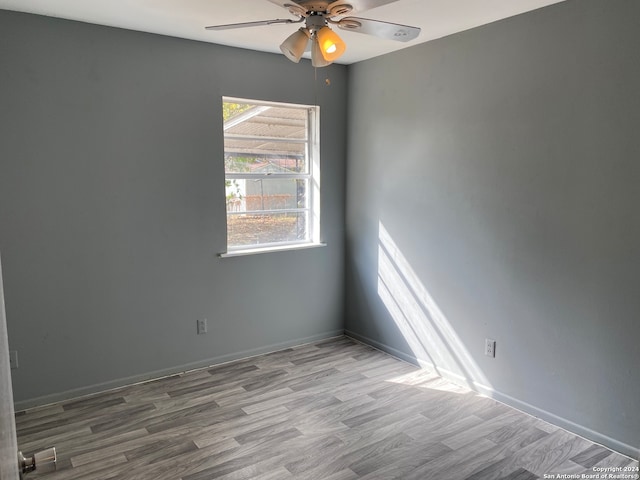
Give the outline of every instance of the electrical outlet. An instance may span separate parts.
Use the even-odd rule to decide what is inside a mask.
[[[492,339],[485,339],[485,355],[491,357],[495,357],[496,341]]]
[[[17,369],[19,365],[18,360],[18,351],[16,350],[12,350],[8,353],[10,353],[10,369]]]
[[[206,334],[207,332],[207,319],[199,319],[197,322],[197,334]]]

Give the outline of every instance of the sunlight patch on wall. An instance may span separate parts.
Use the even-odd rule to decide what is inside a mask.
[[[383,224],[379,222],[378,268],[378,294],[416,358],[424,365],[432,366],[442,376],[456,379],[463,382],[471,388],[478,385],[490,387],[488,380],[478,366],[444,314],[426,288]]]

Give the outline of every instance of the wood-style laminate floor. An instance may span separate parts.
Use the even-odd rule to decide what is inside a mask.
[[[258,480],[445,479],[528,480],[561,473],[579,474],[595,472],[594,467],[621,467],[638,465],[627,458],[551,425],[440,379],[433,371],[422,370],[345,337],[341,337],[208,368],[16,414],[20,450],[25,453],[55,445],[59,456],[59,471],[39,478],[51,480],[98,479],[159,480],[254,479]]]

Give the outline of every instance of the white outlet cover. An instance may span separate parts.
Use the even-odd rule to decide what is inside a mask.
[[[13,369],[17,369],[19,365],[18,358],[18,352],[17,350],[13,350],[11,351],[10,352],[10,368]]]
[[[197,333],[199,334],[203,334],[207,333],[207,320],[205,319],[201,319],[197,321]]]
[[[485,355],[492,357],[496,357],[495,356],[496,341],[492,339],[485,339]]]

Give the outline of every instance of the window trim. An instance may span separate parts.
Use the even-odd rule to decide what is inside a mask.
[[[306,208],[291,209],[232,212],[225,209],[225,251],[218,254],[222,258],[271,252],[321,247],[327,245],[320,241],[320,142],[320,109],[318,105],[297,104],[281,102],[265,101],[235,97],[223,96],[222,103],[239,103],[265,107],[256,109],[249,118],[259,115],[271,107],[300,109],[307,111],[307,130],[305,139],[288,139],[281,137],[265,137],[255,136],[257,140],[268,140],[274,142],[286,142],[302,144],[306,145],[306,155],[308,162],[307,171],[299,174],[291,173],[270,173],[254,174],[241,172],[229,174],[224,170],[224,181],[242,179],[287,179],[306,180],[308,187],[308,202]],[[248,213],[266,214],[275,213],[305,213],[307,218],[307,239],[279,242],[264,243],[252,245],[229,246],[228,227],[229,214],[236,215]],[[228,138],[225,131],[247,120],[241,113],[227,125],[223,125],[223,139],[251,139],[252,135],[242,135],[230,134]],[[223,143],[223,158],[226,158],[226,150]]]
[[[328,244],[320,242],[322,243],[300,243],[281,245],[275,245],[270,247],[254,248],[242,250],[241,249],[229,251],[223,253],[219,253],[217,257],[224,258],[231,258],[235,257],[259,254],[287,251],[303,250],[324,247]]]

